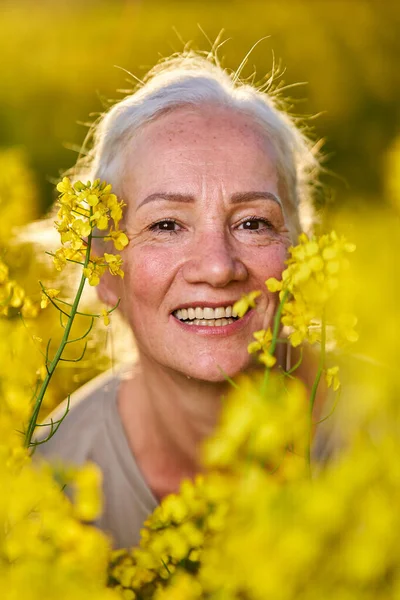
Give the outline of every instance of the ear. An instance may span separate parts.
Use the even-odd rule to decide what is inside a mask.
[[[120,277],[111,275],[108,271],[103,274],[97,287],[97,294],[100,300],[105,304],[110,307],[115,306],[120,298],[122,298],[122,281]]]

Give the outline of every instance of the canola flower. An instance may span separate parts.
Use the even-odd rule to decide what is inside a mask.
[[[102,509],[100,492],[101,478],[98,468],[89,464],[80,469],[66,466],[53,467],[32,461],[30,449],[37,442],[31,442],[38,412],[49,382],[60,360],[70,360],[62,356],[66,345],[84,339],[92,327],[94,318],[102,316],[106,321],[113,309],[104,312],[100,315],[87,315],[91,323],[86,333],[74,341],[70,336],[72,323],[78,312],[79,299],[87,276],[83,273],[74,303],[60,299],[60,289],[43,287],[40,307],[26,296],[22,287],[10,279],[7,266],[0,260],[0,292],[3,296],[2,313],[7,316],[11,309],[19,310],[23,317],[35,316],[50,304],[58,308],[64,333],[62,341],[53,359],[49,358],[50,339],[47,345],[45,362],[38,375],[43,383],[37,395],[33,414],[30,419],[25,439],[21,436],[19,419],[25,414],[24,410],[18,412],[8,397],[0,406],[0,483],[2,490],[0,505],[0,596],[6,600],[21,598],[36,600],[47,598],[74,600],[95,598],[99,600],[116,600],[118,594],[106,587],[107,563],[111,544],[106,536],[88,524],[98,517]],[[91,219],[91,211],[77,223],[76,212],[85,210],[84,197],[92,194],[91,203],[102,206],[107,202],[107,210],[103,211],[102,227],[112,218],[115,228],[118,224],[122,203],[110,194],[110,188],[99,182],[72,185],[65,178],[60,186],[59,210],[57,228],[61,235],[63,247],[57,253],[68,262],[73,250],[75,259],[89,266],[92,260],[91,249],[92,232],[100,225],[97,219]],[[120,258],[110,254],[111,260],[104,262],[112,265],[114,274],[122,275]],[[121,231],[113,240],[120,246],[126,245]],[[72,503],[62,491],[67,484],[73,497]],[[59,423],[50,423],[48,427],[52,436]],[[42,339],[32,334],[32,341],[40,346]],[[100,199],[95,203],[94,196]]]
[[[9,269],[5,262],[0,259],[0,316],[8,317],[13,310],[19,310],[24,318],[35,318],[38,314],[40,309],[37,303],[27,296],[23,287],[14,280],[9,278]]]
[[[147,520],[141,533],[140,547],[129,550],[118,550],[113,553],[109,569],[110,585],[119,591],[123,598],[151,598],[159,589],[167,589],[175,572],[184,571],[193,574],[197,572],[201,562],[202,549],[206,540],[210,538],[223,529],[229,505],[228,496],[231,490],[226,483],[225,478],[217,473],[205,476],[198,475],[194,482],[187,480],[182,483],[179,494],[172,494],[166,497]]]
[[[340,312],[337,307],[337,299],[343,274],[349,267],[348,254],[354,252],[355,246],[333,231],[318,237],[309,237],[304,233],[300,234],[297,245],[289,248],[289,257],[286,262],[287,268],[283,271],[281,281],[271,277],[265,282],[269,292],[279,292],[280,301],[274,321],[273,329],[254,331],[254,341],[249,344],[248,352],[257,354],[259,359],[267,368],[264,389],[268,381],[269,371],[276,363],[275,354],[279,333],[283,325],[288,331],[288,341],[294,348],[304,343],[320,345],[320,358],[317,372],[311,393],[309,410],[311,416],[321,378],[324,373],[326,385],[336,392],[340,386],[338,365],[326,366],[326,351],[328,345],[345,346],[358,340],[358,334],[355,329],[357,322],[355,315]],[[256,292],[252,292],[252,296],[244,297],[239,301],[243,314],[253,305]]]
[[[333,231],[318,238],[310,238],[304,233],[300,234],[298,246],[289,247],[289,258],[287,262],[287,267],[282,274],[282,282],[273,277],[267,280],[266,285],[271,292],[279,291],[281,300],[286,292],[289,296],[283,307],[282,318],[282,324],[290,329],[289,338],[291,345],[295,347],[306,341],[310,343],[321,342],[326,322],[330,315],[336,317],[334,335],[336,340],[356,341],[358,336],[354,329],[357,319],[352,315],[341,315],[338,319],[335,313],[335,297],[338,292],[343,272],[349,267],[347,255],[355,250],[355,245],[350,243],[343,237],[340,237]]]
[[[60,322],[63,329],[63,335],[60,343],[52,358],[49,356],[50,340],[47,345],[42,369],[39,373],[43,383],[34,397],[33,408],[25,434],[25,447],[35,446],[36,442],[32,441],[43,399],[51,379],[60,361],[75,362],[82,360],[86,351],[87,343],[84,344],[81,355],[76,358],[66,358],[64,353],[69,344],[84,340],[90,332],[95,318],[102,317],[105,324],[109,324],[109,315],[117,306],[97,314],[81,313],[78,308],[86,281],[93,286],[98,285],[101,277],[107,269],[112,275],[123,277],[122,262],[120,255],[104,252],[104,256],[93,256],[92,251],[93,240],[97,238],[112,242],[115,249],[122,249],[129,243],[125,233],[119,229],[124,203],[112,193],[112,186],[98,180],[84,184],[80,180],[74,184],[66,177],[56,186],[59,193],[57,218],[55,226],[60,235],[62,246],[52,254],[54,264],[57,270],[62,270],[68,262],[80,264],[82,268],[82,273],[74,301],[70,302],[60,299],[60,290],[53,288],[46,289],[41,283],[42,292],[41,307],[45,308],[51,303],[60,313]],[[77,314],[86,315],[91,321],[85,334],[74,339],[70,338],[72,325]],[[50,423],[49,438],[55,433],[68,412],[69,407],[67,403],[66,413],[55,423]],[[98,235],[97,231],[106,230],[105,235]],[[44,443],[47,438],[39,443]]]
[[[47,465],[34,464],[27,449],[23,447],[21,435],[15,431],[15,421],[3,406],[0,415],[0,483],[2,491],[0,505],[0,597],[5,600],[24,598],[28,600],[41,600],[45,598],[56,598],[62,600],[117,600],[118,596],[111,590],[106,588],[106,569],[109,552],[109,540],[101,533],[85,523],[97,517],[101,508],[99,493],[99,471],[89,464],[80,470],[75,468],[63,469],[56,473]],[[73,485],[75,501],[71,503],[62,491],[63,481]]]

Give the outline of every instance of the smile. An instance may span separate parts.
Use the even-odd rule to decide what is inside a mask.
[[[191,307],[179,309],[173,312],[173,314],[179,321],[183,321],[187,325],[218,327],[229,325],[237,321],[239,318],[233,309],[233,305],[228,305],[230,306],[213,308],[209,307]]]

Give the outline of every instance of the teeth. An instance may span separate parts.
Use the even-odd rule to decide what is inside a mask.
[[[188,325],[212,326],[216,327],[223,326],[234,323],[238,316],[236,311],[233,310],[233,304],[226,307],[219,307],[215,308],[207,307],[202,308],[198,307],[185,308],[179,309],[174,312],[175,317],[182,321],[185,321]]]
[[[196,307],[195,309],[195,313],[196,319],[203,319],[203,309],[199,307]]]
[[[209,307],[205,307],[203,310],[203,317],[206,319],[213,319],[218,315],[214,314],[218,310],[217,308],[214,312],[214,309]]]
[[[206,326],[222,326],[231,324],[235,322],[236,321],[232,318],[228,318],[230,319],[207,319],[209,320],[201,319],[196,319],[187,321],[188,326],[189,325]]]
[[[205,307],[187,308],[179,309],[174,313],[177,318],[184,321],[191,320],[206,320],[211,321],[229,318],[232,317],[237,317],[237,313],[233,312],[233,306],[231,305],[226,307],[218,307],[214,309],[210,307]]]

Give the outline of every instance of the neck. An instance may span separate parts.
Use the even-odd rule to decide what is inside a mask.
[[[185,478],[193,478],[201,469],[200,453],[202,441],[214,431],[219,415],[222,396],[227,393],[229,384],[223,382],[211,383],[193,379],[152,363],[142,356],[139,369],[132,378],[124,382],[119,392],[119,409],[130,447],[143,474],[154,494],[159,498],[178,489],[180,481]]]

